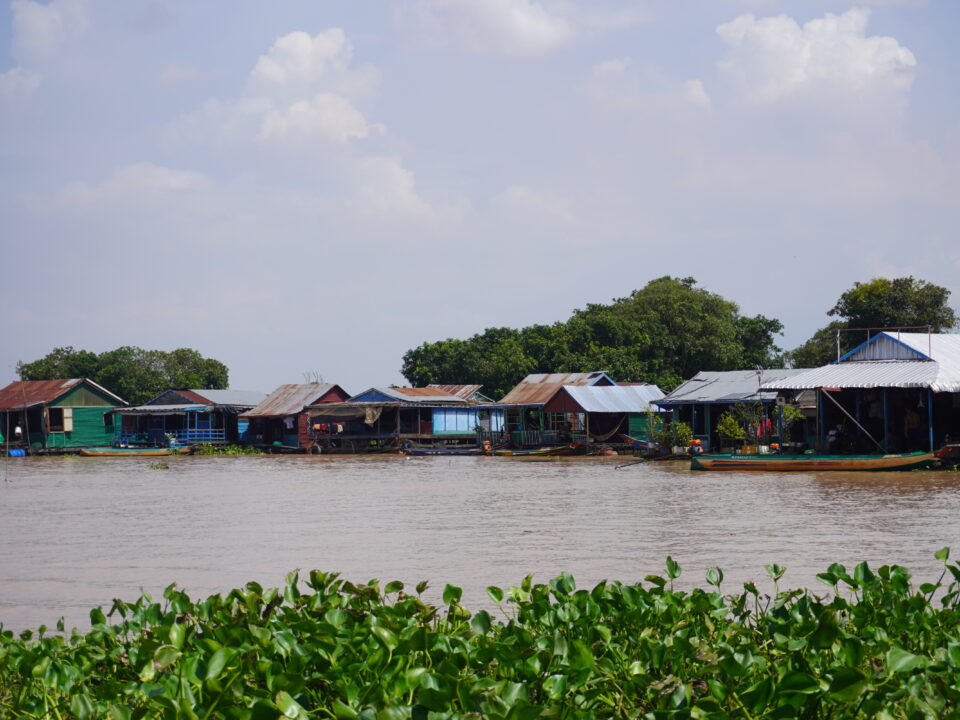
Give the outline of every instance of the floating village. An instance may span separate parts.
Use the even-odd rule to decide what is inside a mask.
[[[188,454],[198,447],[249,446],[265,453],[455,455],[543,456],[632,454],[652,458],[690,456],[692,470],[893,470],[921,468],[956,460],[960,431],[960,334],[881,332],[823,368],[699,372],[666,395],[653,384],[619,382],[604,371],[528,375],[501,399],[488,398],[480,385],[432,385],[425,387],[373,387],[353,395],[336,383],[283,384],[268,395],[252,391],[172,388],[136,407],[96,383],[83,378],[13,382],[0,391],[0,445],[7,456],[66,454],[101,456]]]

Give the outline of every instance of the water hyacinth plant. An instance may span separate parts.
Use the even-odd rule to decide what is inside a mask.
[[[752,582],[725,596],[721,569],[709,569],[705,588],[686,591],[673,588],[682,568],[668,557],[665,577],[648,576],[643,583],[602,582],[589,590],[579,590],[568,573],[540,585],[528,578],[506,591],[492,586],[486,592],[504,617],[482,610],[472,613],[460,604],[461,588],[445,586],[441,608],[423,602],[424,582],[410,595],[402,583],[354,585],[333,573],[311,572],[303,584],[293,572],[282,589],[265,589],[256,583],[196,602],[171,585],[158,603],[145,594],[132,604],[117,600],[109,612],[91,611],[92,630],[84,634],[0,633],[0,716],[29,718],[206,719],[326,718],[348,720],[472,718],[527,720],[542,718],[960,718],[960,569],[945,549],[936,554],[945,566],[939,581],[914,587],[905,567],[832,566],[818,577],[828,586],[821,595],[808,590],[778,590],[785,568],[766,567],[777,588],[773,595],[762,594]]]

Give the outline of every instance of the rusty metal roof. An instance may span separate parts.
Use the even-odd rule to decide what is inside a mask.
[[[15,381],[0,390],[0,411],[46,404],[52,402],[81,383],[86,383],[116,400],[118,405],[125,405],[125,401],[96,383],[88,379],[76,378],[67,379]]]
[[[605,372],[601,371],[583,373],[568,373],[532,374],[527,376],[504,397],[497,404],[528,405],[538,405],[547,403],[563,386],[591,386],[604,379],[613,382]]]
[[[241,417],[283,417],[298,414],[308,405],[319,404],[324,396],[340,386],[335,384],[323,383],[309,383],[305,384],[284,384],[279,387],[257,406],[241,415]],[[340,387],[341,392],[345,398],[346,394]]]
[[[454,395],[464,400],[471,400],[476,393],[481,389],[482,385],[476,384],[461,385],[447,384],[430,384],[428,388],[436,388],[452,395]]]

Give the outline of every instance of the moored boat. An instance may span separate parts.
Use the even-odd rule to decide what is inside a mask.
[[[914,452],[913,453],[878,455],[791,455],[769,454],[731,454],[697,455],[691,456],[691,470],[788,472],[805,471],[902,471],[929,468],[938,458],[931,452]]]
[[[403,449],[403,453],[410,456],[469,456],[484,455],[484,449],[477,447],[410,447]]]
[[[175,455],[184,455],[193,454],[194,446],[182,446],[180,447],[96,447],[84,448],[79,451],[80,456],[95,457],[151,457]]]
[[[516,449],[498,448],[489,450],[488,454],[497,456],[514,457],[543,456],[554,456],[567,455],[572,453],[583,444],[579,442],[560,446],[525,449]]]

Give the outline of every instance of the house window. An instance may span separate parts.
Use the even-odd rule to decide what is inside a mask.
[[[51,432],[64,432],[64,417],[63,408],[48,408],[48,430]]]

